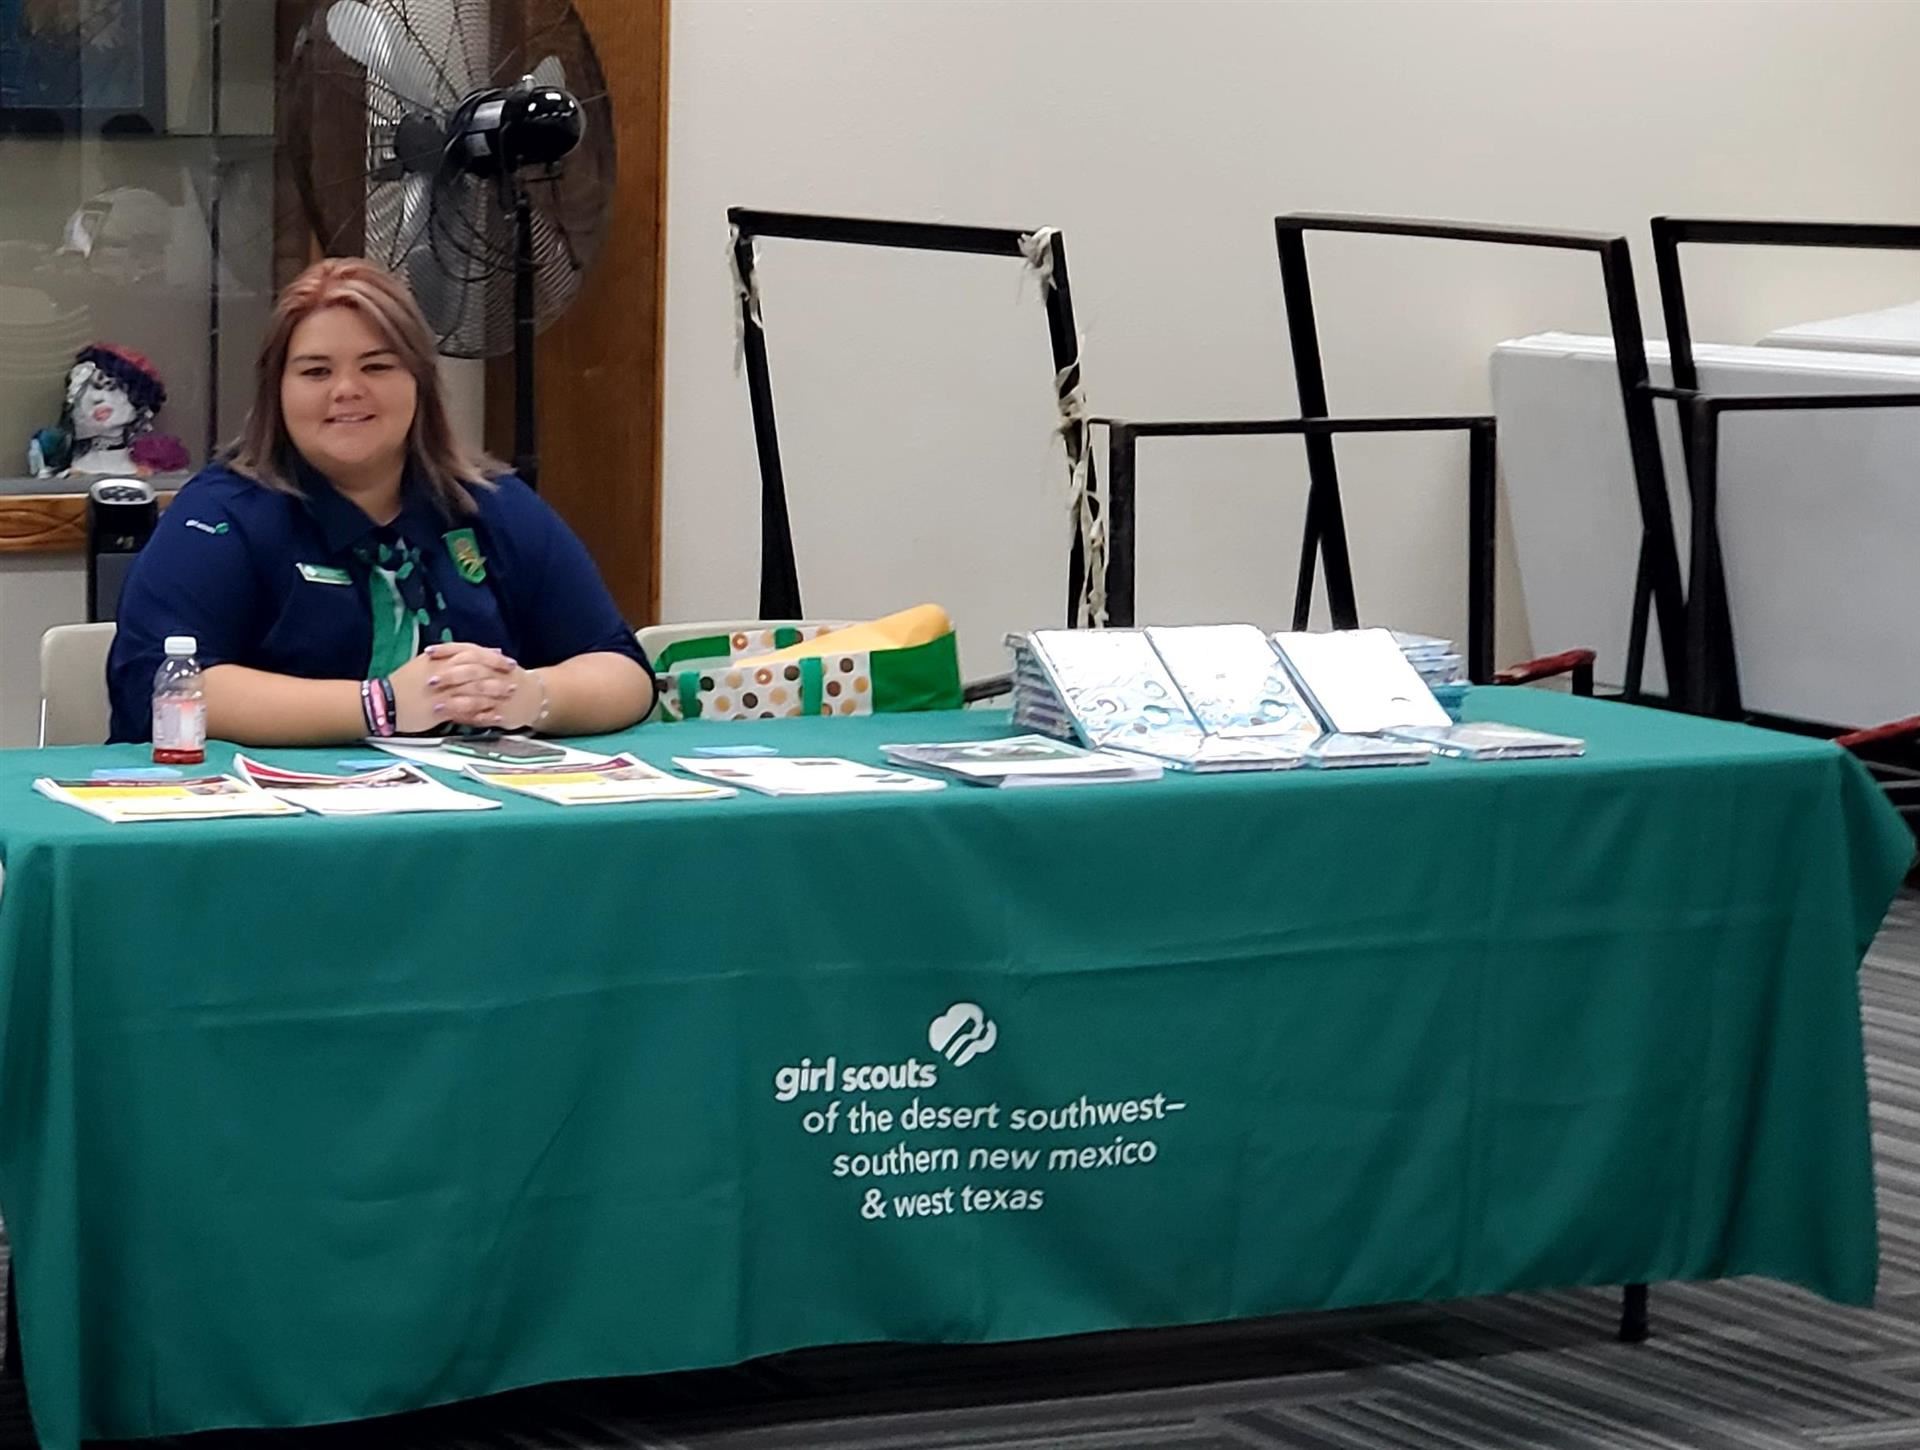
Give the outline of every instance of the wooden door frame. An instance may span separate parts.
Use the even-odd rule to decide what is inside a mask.
[[[670,0],[573,0],[598,53],[607,80],[618,162],[618,182],[599,258],[568,311],[539,337],[536,355],[536,399],[542,494],[579,534],[630,624],[656,623],[660,604],[661,473],[664,398],[665,232]],[[513,366],[510,357],[490,360],[487,367],[487,445],[496,458],[511,457]]]

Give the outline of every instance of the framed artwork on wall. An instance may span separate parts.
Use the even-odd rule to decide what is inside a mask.
[[[164,0],[0,0],[0,133],[132,135],[160,135],[166,127]]]

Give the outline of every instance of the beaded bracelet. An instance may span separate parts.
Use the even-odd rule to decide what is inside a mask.
[[[542,692],[542,701],[538,712],[527,728],[537,732],[550,715],[552,702],[550,688],[543,671],[536,670],[527,672],[540,683]]]

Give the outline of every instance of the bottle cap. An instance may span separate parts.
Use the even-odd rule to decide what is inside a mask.
[[[173,635],[165,638],[165,654],[169,657],[185,657],[194,655],[197,651],[197,641],[194,636],[182,635]]]

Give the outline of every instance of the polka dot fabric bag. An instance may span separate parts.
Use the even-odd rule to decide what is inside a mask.
[[[881,621],[835,630],[807,626],[743,631],[675,643],[657,661],[662,716],[667,719],[741,720],[958,709],[963,702],[955,635],[943,611],[932,609],[937,621],[916,610]],[[928,634],[932,637],[896,645],[887,639]]]

